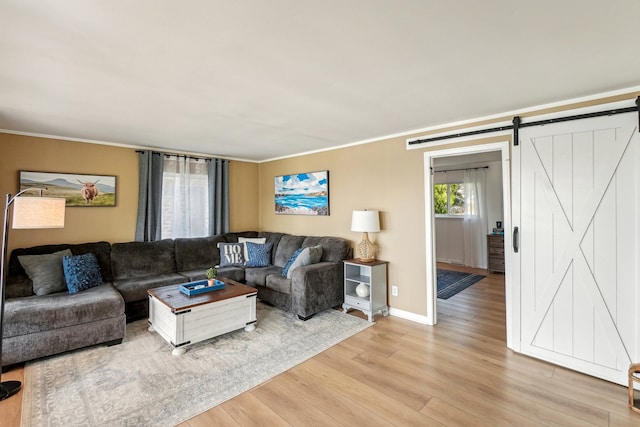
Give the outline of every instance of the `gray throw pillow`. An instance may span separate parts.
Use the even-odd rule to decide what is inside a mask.
[[[58,292],[67,291],[67,286],[65,281],[62,261],[64,256],[72,256],[71,250],[68,249],[50,254],[36,255],[26,255],[18,256],[18,260],[33,283],[33,292],[40,296]]]
[[[293,270],[299,267],[312,264],[318,263],[322,259],[323,251],[323,247],[321,245],[304,248],[296,258],[294,262],[290,265],[287,274],[287,278],[291,279],[292,274]]]
[[[243,266],[245,261],[244,258],[244,243],[218,243],[218,247],[220,252],[220,267],[235,266]]]

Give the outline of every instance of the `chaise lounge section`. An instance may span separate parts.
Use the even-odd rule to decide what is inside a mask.
[[[10,256],[9,270],[4,317],[2,366],[4,366],[101,343],[118,344],[124,339],[126,320],[124,302],[120,294],[111,284],[110,253],[111,245],[106,242],[73,245],[69,244],[39,246],[25,249],[15,249]],[[47,295],[34,295],[32,282],[28,277],[18,259],[20,255],[43,255],[65,250],[70,249],[73,255],[92,253],[96,256],[105,283],[101,285],[72,295],[66,292],[59,292]]]

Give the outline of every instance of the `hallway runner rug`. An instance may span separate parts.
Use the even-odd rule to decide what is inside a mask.
[[[156,333],[147,331],[147,321],[143,320],[127,324],[126,337],[121,344],[109,347],[101,345],[46,358],[26,364],[21,426],[174,426],[250,389],[299,364],[373,324],[363,319],[331,309],[317,314],[307,321],[300,321],[294,315],[258,302],[256,330],[249,332],[239,330],[190,346],[184,355],[172,356],[172,347]]]
[[[441,269],[437,269],[437,297],[441,299],[448,299],[465,289],[486,277],[487,276]]]

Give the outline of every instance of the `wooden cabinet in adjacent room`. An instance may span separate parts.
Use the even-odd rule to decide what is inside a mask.
[[[487,239],[488,268],[489,272],[498,272],[505,273],[504,243],[504,235],[500,234],[488,234]]]

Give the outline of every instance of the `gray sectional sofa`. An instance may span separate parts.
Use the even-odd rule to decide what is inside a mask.
[[[117,344],[124,338],[126,322],[148,316],[148,301],[147,290],[156,287],[204,279],[206,269],[221,264],[219,243],[237,243],[239,238],[263,238],[272,245],[270,264],[264,267],[248,267],[240,265],[218,267],[218,276],[230,278],[257,288],[259,299],[294,314],[304,320],[323,310],[340,305],[343,301],[343,260],[351,257],[351,247],[347,240],[331,237],[297,236],[281,233],[251,231],[200,238],[170,239],[152,242],[64,244],[40,246],[14,250],[10,256],[5,308],[2,362],[4,366],[100,343]],[[96,256],[104,284],[73,294],[62,292],[39,296],[34,295],[31,282],[18,260],[18,256],[48,254],[69,248],[73,255],[92,253]],[[322,257],[319,262],[293,269],[288,279],[280,274],[286,263],[299,248],[322,246]]]

